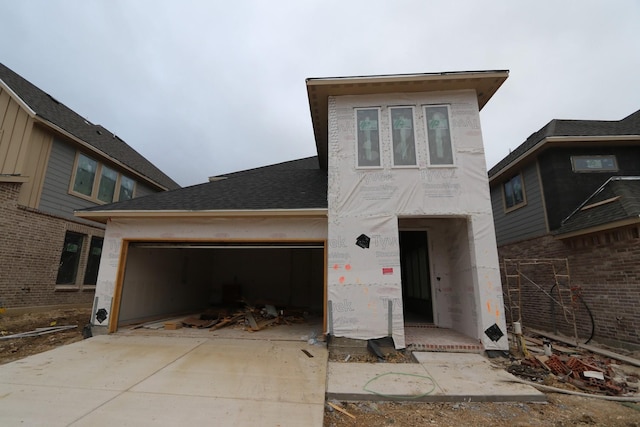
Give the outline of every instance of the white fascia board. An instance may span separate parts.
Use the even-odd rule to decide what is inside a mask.
[[[97,220],[111,218],[148,218],[211,217],[316,217],[327,217],[328,209],[281,209],[279,210],[209,210],[187,211],[176,210],[132,211],[104,210],[106,211],[75,211],[74,215],[81,218]]]

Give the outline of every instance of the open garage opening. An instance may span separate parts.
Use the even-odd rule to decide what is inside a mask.
[[[185,314],[194,313],[217,307],[225,306],[231,309],[243,306],[272,305],[279,309],[297,309],[322,316],[324,311],[325,257],[324,242],[196,242],[129,242],[118,304],[117,326],[121,326]]]

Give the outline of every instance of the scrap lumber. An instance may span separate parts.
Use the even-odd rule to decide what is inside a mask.
[[[218,323],[218,319],[202,319],[202,316],[198,317],[190,317],[186,318],[181,321],[182,325],[192,328],[193,327],[201,329],[211,327]]]
[[[327,402],[328,405],[334,409],[346,415],[355,420],[356,418],[356,417],[344,409],[337,405],[330,402]]]
[[[249,326],[252,331],[256,331],[260,330],[256,321],[251,311],[247,310],[245,317],[249,324]]]
[[[242,313],[233,315],[233,316],[225,318],[211,327],[210,330],[213,331],[229,325],[230,324],[237,322],[239,319],[244,317],[245,313],[243,311]]]
[[[621,361],[634,366],[640,367],[640,360],[603,349],[591,345],[583,344],[578,344],[579,348],[604,356]],[[545,336],[556,341],[559,341],[572,346],[573,342],[567,338],[562,337],[549,333],[542,331],[530,329],[532,332],[542,336]]]
[[[182,326],[183,326],[181,321],[169,321],[164,323],[164,329],[167,330],[176,330],[182,328]]]

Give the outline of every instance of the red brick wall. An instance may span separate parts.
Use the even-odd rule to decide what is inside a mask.
[[[567,258],[569,262],[570,286],[575,287],[592,313],[595,325],[595,341],[617,345],[640,345],[640,242],[638,228],[634,227],[578,238],[565,242],[546,236],[499,247],[499,253],[501,264],[505,258]],[[559,305],[555,305],[553,316],[551,299],[527,279],[521,278],[523,308],[522,313],[523,325],[554,332],[554,323],[559,332],[573,336],[573,326],[565,322]],[[521,269],[530,279],[547,292],[552,290],[554,282],[551,265],[523,265]],[[579,301],[575,304],[579,334],[583,342],[591,334],[589,313]],[[507,306],[506,281],[503,270],[503,286]],[[552,295],[557,301],[560,296],[554,291]]]
[[[55,283],[66,230],[75,231],[89,236],[94,235],[104,236],[104,232],[101,228],[89,226],[18,205],[17,200],[21,184],[9,183],[0,183],[0,307],[11,308],[51,305],[80,304],[93,302],[94,287],[83,287],[81,283],[84,276],[89,240],[85,241],[80,262],[77,286],[57,287]]]

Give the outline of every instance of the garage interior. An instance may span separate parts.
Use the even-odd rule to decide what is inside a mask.
[[[190,314],[221,306],[235,307],[270,304],[279,309],[300,309],[311,314],[322,316],[324,308],[325,258],[324,242],[242,242],[128,242],[126,261],[122,280],[117,323],[118,327],[185,314]]]

